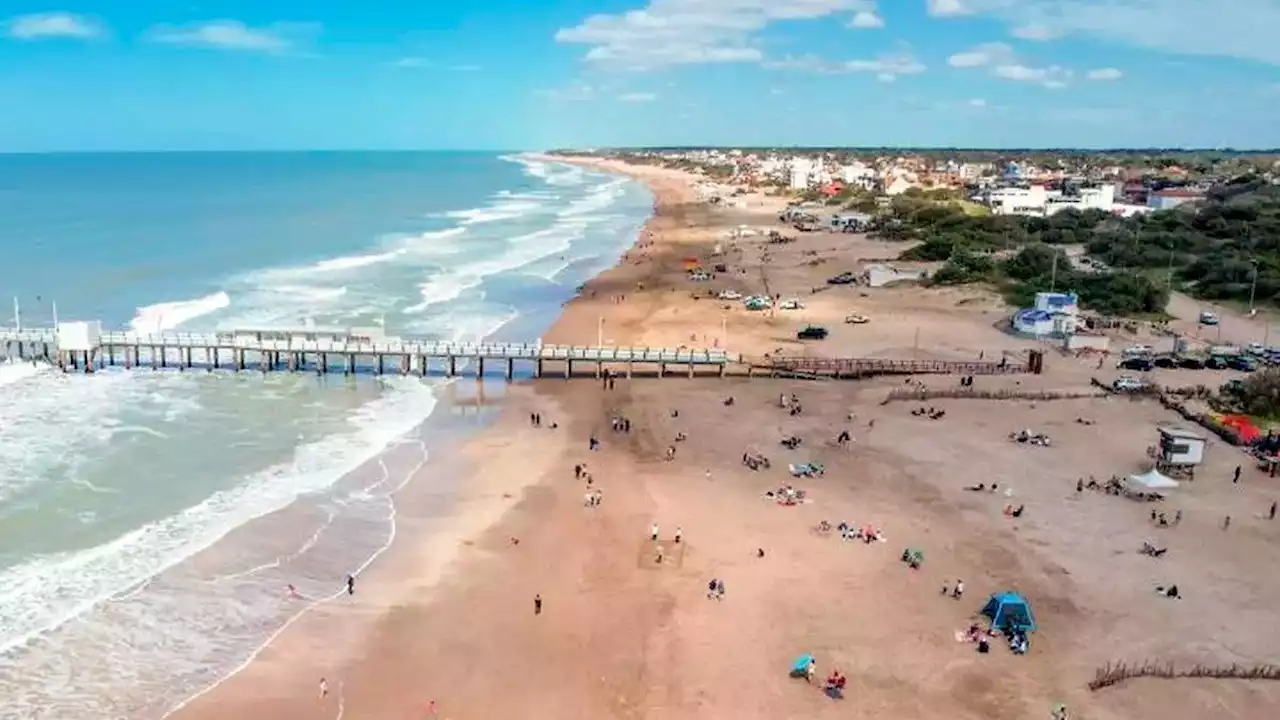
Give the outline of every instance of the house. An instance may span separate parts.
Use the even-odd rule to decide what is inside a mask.
[[[1015,313],[1012,320],[1013,327],[1017,332],[1037,337],[1071,335],[1075,330],[1079,313],[1077,296],[1073,293],[1042,292],[1036,294],[1034,307],[1020,310]]]
[[[919,187],[917,183],[913,182],[902,176],[897,176],[885,185],[884,194],[888,196],[895,196],[903,194],[909,189]]]
[[[843,192],[845,188],[844,183],[838,179],[822,186],[819,190],[821,194],[827,197],[833,197]]]
[[[1148,198],[1148,206],[1155,210],[1169,210],[1186,203],[1199,201],[1204,199],[1204,194],[1183,188],[1169,188],[1151,193]]]

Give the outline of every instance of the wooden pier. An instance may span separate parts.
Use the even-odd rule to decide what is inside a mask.
[[[638,347],[544,345],[540,343],[451,343],[432,340],[343,336],[332,331],[300,330],[242,330],[208,333],[165,333],[152,336],[126,332],[77,333],[73,342],[52,328],[0,328],[0,349],[7,357],[28,360],[43,359],[69,371],[91,372],[108,367],[190,370],[274,371],[357,374],[362,373],[430,376],[489,375],[496,366],[507,379],[553,375],[569,378],[580,375],[602,376],[607,372],[620,376],[645,375],[724,376],[739,358],[723,350],[674,349]]]

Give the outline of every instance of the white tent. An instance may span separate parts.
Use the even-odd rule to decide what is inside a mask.
[[[1178,482],[1164,475],[1157,470],[1153,469],[1145,473],[1138,475],[1131,475],[1127,478],[1130,489],[1137,492],[1147,492],[1155,490],[1171,489],[1179,486]]]

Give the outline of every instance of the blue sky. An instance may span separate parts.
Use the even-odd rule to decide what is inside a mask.
[[[1227,146],[1280,147],[1280,0],[754,0],[398,0],[222,1],[184,5],[154,0],[7,1],[0,14],[0,151],[369,148],[519,149],[570,146],[677,144],[1055,146]]]

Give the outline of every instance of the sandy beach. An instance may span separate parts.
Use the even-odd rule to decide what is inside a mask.
[[[462,497],[445,517],[410,484],[402,498],[396,543],[358,581],[357,593],[302,615],[240,673],[172,715],[177,718],[522,718],[896,718],[966,720],[1045,718],[1062,702],[1076,719],[1274,717],[1280,689],[1264,681],[1142,679],[1093,693],[1085,687],[1106,662],[1266,663],[1280,650],[1280,632],[1270,620],[1280,589],[1269,559],[1280,540],[1280,522],[1265,518],[1277,488],[1244,454],[1213,439],[1195,479],[1157,508],[1183,517],[1177,527],[1160,527],[1148,518],[1153,506],[1076,487],[1077,480],[1139,471],[1160,424],[1179,420],[1155,402],[1099,398],[1041,401],[955,399],[886,402],[905,380],[821,381],[731,378],[542,381],[509,388],[491,427],[428,464],[422,472],[458,474]],[[728,241],[728,230],[743,225],[795,235],[776,220],[783,199],[746,194],[738,207],[714,207],[695,200],[693,176],[657,168],[580,160],[646,182],[657,199],[654,217],[622,261],[586,284],[544,339],[548,342],[723,347],[737,353],[939,359],[1016,358],[1042,346],[999,329],[1010,308],[986,291],[966,288],[826,286],[825,278],[898,254],[901,245],[849,234],[806,233],[790,244],[770,244],[762,233]],[[998,640],[987,655],[958,640],[992,592],[1016,590],[1031,600],[1039,625],[1028,654],[1016,657]],[[977,388],[1089,392],[1091,376],[1109,381],[1117,372],[1050,350],[1043,376],[977,377]],[[798,298],[804,308],[761,315],[707,295],[723,289]],[[837,669],[849,678],[842,701],[787,673],[803,652],[816,657],[818,680]],[[822,522],[879,529],[885,541],[867,543],[820,530]],[[1028,427],[1053,437],[1049,448],[1009,442],[1008,434]],[[690,281],[683,262],[727,265],[707,283]],[[786,466],[804,461],[825,466],[819,478],[792,478]],[[797,342],[795,332],[810,322],[831,330],[824,341]],[[791,485],[806,492],[802,503],[782,504],[769,494]],[[924,551],[924,564],[914,571],[899,560],[907,546]],[[954,376],[907,380],[935,389],[956,386]],[[745,453],[767,456],[770,467],[753,470],[742,463]],[[1144,541],[1170,550],[1158,560],[1137,553]],[[1166,599],[1153,588],[1178,583],[1183,599]],[[938,420],[912,413],[923,405],[945,412]],[[1167,384],[1192,383],[1174,371],[1161,371]],[[802,411],[781,407],[779,397],[795,395]],[[708,597],[712,579],[723,581],[723,597]],[[850,312],[868,316],[866,325],[842,322]],[[963,597],[940,593],[963,579]],[[1026,508],[1016,519],[1003,511],[1008,504]]]

